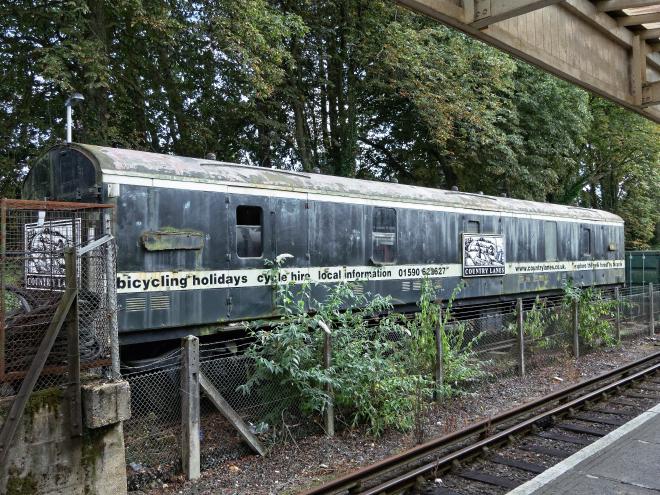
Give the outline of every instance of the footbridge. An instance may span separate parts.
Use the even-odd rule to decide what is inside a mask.
[[[655,121],[660,123],[660,0],[415,0],[397,0],[402,5],[431,17],[591,91],[631,109]]]

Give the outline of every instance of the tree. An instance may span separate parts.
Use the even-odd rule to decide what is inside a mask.
[[[221,159],[265,166],[310,170],[319,167],[324,173],[447,188],[456,185],[460,190],[608,209],[627,219],[629,246],[646,247],[658,217],[658,126],[434,21],[401,8],[388,0],[209,0],[201,3],[193,0],[66,0],[0,0],[0,75],[0,193],[14,195],[30,159],[63,136],[63,102],[71,92],[80,91],[87,99],[76,112],[75,138],[84,142],[200,157],[212,151]]]
[[[603,209],[619,214],[626,221],[626,246],[631,249],[644,249],[650,247],[660,215],[660,127],[638,115],[605,101],[593,95],[590,99],[590,108],[593,119],[579,156],[580,166],[574,174],[569,190],[581,206]]]

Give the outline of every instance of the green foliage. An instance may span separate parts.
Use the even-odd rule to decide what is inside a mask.
[[[290,399],[283,408],[294,404],[308,414],[323,412],[330,402],[329,387],[333,390],[335,411],[341,421],[350,426],[366,424],[370,432],[378,435],[388,428],[421,430],[419,423],[435,388],[433,373],[436,356],[434,331],[439,325],[442,331],[444,348],[443,358],[446,381],[438,393],[451,393],[463,382],[479,376],[479,366],[471,359],[474,340],[467,342],[464,335],[464,325],[449,324],[450,312],[446,311],[441,319],[433,288],[429,281],[425,279],[419,304],[420,310],[410,321],[402,315],[393,312],[389,299],[355,291],[356,284],[343,283],[332,287],[317,287],[326,293],[320,301],[312,297],[312,285],[275,282],[273,286],[279,317],[275,322],[267,322],[269,328],[263,329],[264,322],[257,323],[251,330],[256,342],[246,352],[255,362],[254,372],[240,389],[246,393],[259,387],[275,387],[280,395]],[[323,368],[325,326],[331,330],[332,360],[330,368]],[[279,270],[285,258],[281,257],[270,265],[271,280],[280,280]],[[272,420],[280,415],[279,410],[274,412]],[[451,297],[452,302],[460,288]]]
[[[428,389],[425,379],[406,374],[402,340],[406,333],[402,318],[395,314],[381,318],[377,317],[393,309],[387,298],[359,294],[354,291],[354,284],[340,284],[328,289],[324,298],[319,302],[312,297],[310,283],[299,285],[276,282],[274,290],[280,317],[266,329],[252,330],[256,342],[246,353],[255,360],[255,368],[247,383],[240,388],[246,393],[256,387],[274,383],[282,396],[291,398],[290,404],[295,404],[305,412],[322,412],[327,406],[330,399],[326,389],[330,386],[334,389],[334,403],[340,419],[349,425],[366,424],[372,433],[379,434],[387,427],[407,429],[412,426],[413,403],[411,399],[419,385]],[[332,341],[332,366],[326,369],[322,366],[325,335],[324,325],[331,329]],[[275,263],[271,265],[272,280],[278,280],[278,269],[281,263]]]
[[[412,334],[411,347],[411,353],[414,357],[410,367],[432,375],[436,360],[435,330],[437,327],[442,338],[443,357],[442,355],[444,382],[439,392],[450,394],[458,391],[465,382],[482,376],[481,363],[475,360],[472,352],[473,348],[479,341],[481,334],[468,339],[466,335],[466,326],[464,322],[452,320],[452,306],[463,285],[455,287],[445,307],[441,311],[441,307],[437,302],[436,292],[430,280],[426,277],[422,282],[422,286],[418,303],[419,309],[408,326]]]
[[[603,345],[610,346],[616,343],[614,336],[612,319],[617,305],[617,301],[604,298],[601,291],[592,287],[579,288],[569,284],[565,286],[564,311],[563,319],[567,324],[572,325],[571,311],[574,304],[578,304],[578,325],[580,337],[585,344],[591,346]]]
[[[195,156],[213,152],[222,160],[309,170],[315,167],[336,175],[383,179],[435,187],[457,186],[464,190],[608,209],[625,218],[628,247],[645,248],[651,243],[659,212],[659,126],[442,25],[385,0],[307,0],[299,2],[264,0],[211,0],[206,2],[146,0],[39,2],[35,0],[16,0],[7,4],[0,19],[0,183],[0,194],[14,196],[28,165],[44,148],[63,137],[63,103],[70,92],[79,91],[87,98],[74,112],[76,141]]]
[[[648,249],[653,239],[660,212],[660,126],[651,122],[636,114],[596,97],[590,97],[591,123],[585,136],[585,142],[578,156],[580,167],[575,168],[563,183],[572,184],[572,188],[562,200],[567,202],[576,201],[581,206],[608,210],[620,215],[625,220],[626,247],[632,249]]]
[[[255,367],[247,382],[239,388],[245,393],[272,388],[281,397],[289,399],[282,407],[294,405],[307,414],[323,412],[330,402],[329,387],[333,390],[335,412],[340,420],[350,426],[365,424],[371,433],[378,435],[388,428],[421,430],[419,423],[436,386],[432,377],[436,358],[435,329],[439,326],[442,332],[444,348],[443,358],[446,382],[436,393],[452,393],[464,382],[480,375],[479,367],[472,358],[472,346],[477,339],[465,340],[464,325],[449,324],[450,312],[445,310],[442,320],[430,280],[424,280],[418,311],[411,320],[393,311],[390,299],[355,291],[356,285],[344,283],[329,287],[273,282],[273,291],[279,315],[275,322],[260,322],[253,325],[251,331],[256,341],[246,352],[254,361]],[[328,369],[323,366],[325,327],[331,329],[332,363]],[[286,258],[281,256],[274,262],[269,263],[271,280],[278,281],[281,266]],[[320,301],[312,297],[313,289],[326,292]],[[277,410],[269,420],[277,420],[280,414]],[[452,296],[452,301],[458,292],[458,288]]]
[[[555,346],[560,342],[548,333],[556,327],[560,317],[559,312],[548,307],[547,302],[537,296],[532,306],[532,308],[523,312],[523,328],[525,340],[532,348],[539,348],[543,349]],[[511,323],[508,330],[517,337],[518,331],[517,323]],[[516,309],[516,322],[518,318],[518,309]]]

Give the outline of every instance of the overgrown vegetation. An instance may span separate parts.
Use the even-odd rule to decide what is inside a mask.
[[[390,299],[355,290],[358,284],[344,283],[329,287],[304,284],[278,283],[273,288],[280,317],[267,329],[252,327],[255,343],[246,353],[254,360],[255,368],[248,381],[240,388],[246,393],[258,386],[276,386],[283,398],[281,409],[272,413],[278,419],[282,410],[294,404],[305,413],[322,413],[332,399],[337,419],[346,426],[366,425],[370,433],[379,435],[387,428],[424,432],[420,421],[433,393],[448,394],[479,374],[478,364],[471,360],[473,342],[466,342],[463,325],[449,325],[450,311],[444,311],[442,320],[432,285],[425,279],[422,288],[418,312],[411,319],[394,312]],[[433,373],[436,357],[435,332],[438,327],[443,339],[443,361],[446,379],[442,386],[436,387]],[[332,353],[331,367],[323,368],[325,327],[331,331]],[[277,271],[284,259],[280,259],[270,269],[274,280],[279,280]],[[332,387],[333,397],[328,394],[328,387]],[[461,288],[454,290],[452,300]]]
[[[278,407],[272,409],[269,421],[278,422],[283,412],[293,406],[307,415],[320,415],[333,402],[336,420],[348,427],[365,425],[370,433],[378,435],[387,429],[413,430],[418,441],[422,441],[425,429],[424,422],[433,397],[448,396],[460,392],[469,382],[482,377],[484,363],[475,356],[473,350],[482,335],[471,336],[466,323],[452,318],[452,305],[462,286],[456,287],[443,307],[438,304],[436,291],[430,280],[423,279],[416,314],[405,315],[394,312],[390,298],[363,292],[359,283],[341,283],[333,286],[282,282],[281,267],[289,256],[283,254],[269,264],[274,300],[280,316],[274,321],[256,323],[250,328],[256,342],[246,352],[255,364],[248,381],[239,388],[245,393],[273,386],[282,398]],[[544,349],[567,346],[572,332],[572,307],[575,302],[579,307],[579,329],[581,340],[587,346],[612,345],[614,341],[611,318],[617,302],[606,299],[600,291],[592,288],[577,288],[568,284],[561,306],[548,307],[547,302],[537,297],[531,308],[524,312],[525,339],[533,348]],[[442,339],[442,383],[437,383],[435,375],[437,356],[436,335]],[[331,362],[329,367],[323,366],[327,330],[330,330]],[[517,333],[514,323],[507,331]]]
[[[569,316],[574,304],[578,304],[578,331],[582,342],[589,346],[605,345],[610,346],[616,343],[613,330],[613,324],[612,320],[616,309],[617,301],[604,297],[601,291],[593,287],[579,288],[567,283],[565,287],[565,295],[563,304],[564,310],[563,322],[572,325],[573,318]]]
[[[531,348],[546,349],[561,344],[561,339],[555,333],[559,319],[559,312],[553,308],[548,306],[546,301],[537,296],[530,309],[523,311],[523,328],[525,341]],[[518,333],[517,321],[519,308],[515,312],[516,322],[510,323],[508,327],[511,334],[517,337]]]

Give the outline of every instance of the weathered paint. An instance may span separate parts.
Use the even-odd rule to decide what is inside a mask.
[[[460,273],[434,281],[440,298],[446,299],[462,280],[466,284],[459,296],[458,304],[490,298],[507,301],[525,293],[559,290],[569,278],[579,285],[611,285],[623,282],[623,269],[598,268],[530,273],[512,267],[547,263],[544,232],[546,220],[556,220],[557,235],[556,260],[569,262],[614,261],[623,259],[623,224],[620,218],[608,212],[480,195],[320,175],[280,171],[203,160],[93,146],[73,145],[53,148],[30,173],[23,192],[26,196],[116,203],[115,234],[118,245],[117,272],[178,272],[263,270],[265,261],[285,252],[291,255],[285,266],[305,270],[321,267],[368,266],[372,255],[372,218],[375,205],[384,204],[397,210],[397,265],[461,265],[461,234],[477,221],[480,233],[501,235],[505,239],[508,268],[505,275],[463,279]],[[267,285],[218,287],[189,290],[119,294],[119,325],[123,343],[176,337],[189,333],[207,333],[239,321],[270,316],[274,312],[271,289]],[[236,251],[236,206],[259,206],[263,212],[263,252],[260,258],[239,258]],[[390,295],[397,304],[413,307],[419,296],[420,278],[373,279],[364,283],[364,291]],[[141,239],[145,232],[185,232],[201,233],[204,249],[146,249]],[[121,176],[148,180],[122,183],[119,196],[109,199],[106,195],[108,181]],[[580,229],[586,226],[592,229],[592,254],[584,256],[578,248]],[[313,289],[313,295],[321,298],[326,288],[320,284]],[[206,185],[200,188],[188,187],[193,183]],[[171,248],[179,241],[168,241]]]
[[[185,250],[199,250],[203,248],[204,242],[204,233],[198,232],[175,229],[170,230],[162,229],[161,230],[144,232],[141,236],[141,241],[144,247],[148,251]]]

